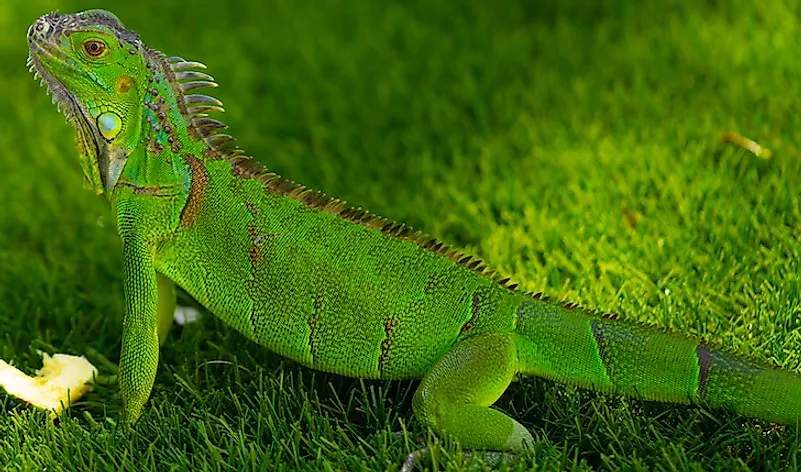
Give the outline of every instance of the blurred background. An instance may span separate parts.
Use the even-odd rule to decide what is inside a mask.
[[[83,188],[72,132],[25,67],[27,26],[43,13],[101,7],[112,11],[146,43],[168,54],[205,62],[221,86],[212,93],[226,103],[225,121],[241,147],[279,173],[390,218],[404,221],[486,258],[529,290],[535,290],[706,338],[795,369],[799,364],[798,255],[799,200],[798,111],[801,107],[801,10],[795,2],[765,1],[487,0],[398,1],[289,0],[204,2],[4,0],[0,3],[0,324],[10,326],[0,341],[0,356],[35,362],[26,352],[33,339],[81,353],[91,344],[116,362],[122,308],[118,244],[106,203]],[[722,131],[741,132],[774,152],[769,162],[720,140]],[[597,466],[617,450],[602,441],[583,443],[566,433],[566,457],[587,449]],[[692,435],[704,458],[729,453],[732,461],[751,458],[755,452],[712,447]],[[535,413],[528,418],[557,440],[571,421],[542,422]]]

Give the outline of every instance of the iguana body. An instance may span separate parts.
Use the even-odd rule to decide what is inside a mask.
[[[271,174],[232,145],[231,137],[217,132],[225,126],[205,115],[222,109],[218,100],[190,92],[201,86],[216,86],[211,77],[195,70],[206,66],[165,56],[145,45],[110,13],[94,10],[75,15],[46,14],[30,27],[28,34],[32,63],[75,128],[84,173],[90,186],[110,199],[122,244],[126,308],[119,376],[125,417],[136,421],[149,395],[157,371],[159,338],[163,341],[175,304],[174,283],[183,288],[210,311],[259,344],[312,368],[354,377],[395,379],[422,378],[412,406],[418,419],[436,431],[456,437],[464,447],[500,450],[523,450],[533,441],[523,425],[490,407],[518,374],[535,375],[581,386],[655,400],[726,407],[759,418],[793,424],[801,421],[801,377],[735,357],[697,340],[603,317],[521,292],[481,263],[401,224],[385,220]]]

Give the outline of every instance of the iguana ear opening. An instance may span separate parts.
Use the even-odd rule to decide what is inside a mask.
[[[85,176],[84,186],[99,194],[111,192],[115,186],[121,174],[130,151],[125,145],[114,143],[123,128],[122,119],[113,112],[105,112],[97,116],[94,123],[89,123],[85,118],[75,116],[76,146],[79,152],[81,165]]]
[[[99,132],[106,140],[111,141],[117,136],[122,128],[122,122],[119,116],[113,112],[106,112],[99,115],[97,119],[97,124]]]

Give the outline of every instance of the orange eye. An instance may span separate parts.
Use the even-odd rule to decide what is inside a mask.
[[[105,50],[106,46],[103,42],[95,40],[92,40],[84,42],[83,46],[87,54],[93,57],[96,57],[102,54]]]

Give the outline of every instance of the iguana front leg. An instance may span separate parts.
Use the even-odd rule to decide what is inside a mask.
[[[456,344],[436,362],[434,366],[424,377],[413,399],[413,407],[416,418],[439,434],[448,435],[457,439],[463,448],[472,449],[521,452],[532,445],[533,439],[528,430],[519,423],[503,413],[489,407],[501,396],[520,369],[515,334],[494,332],[474,335]]]
[[[168,302],[159,303],[159,284],[153,264],[153,256],[144,239],[135,235],[123,235],[123,279],[126,310],[123,322],[122,344],[120,360],[119,379],[123,405],[123,418],[132,422],[138,419],[152,389],[158,365],[159,337],[159,308],[168,309],[170,319],[173,312]],[[162,292],[166,295],[172,292],[172,304],[174,307],[174,291],[169,284],[162,283]]]

